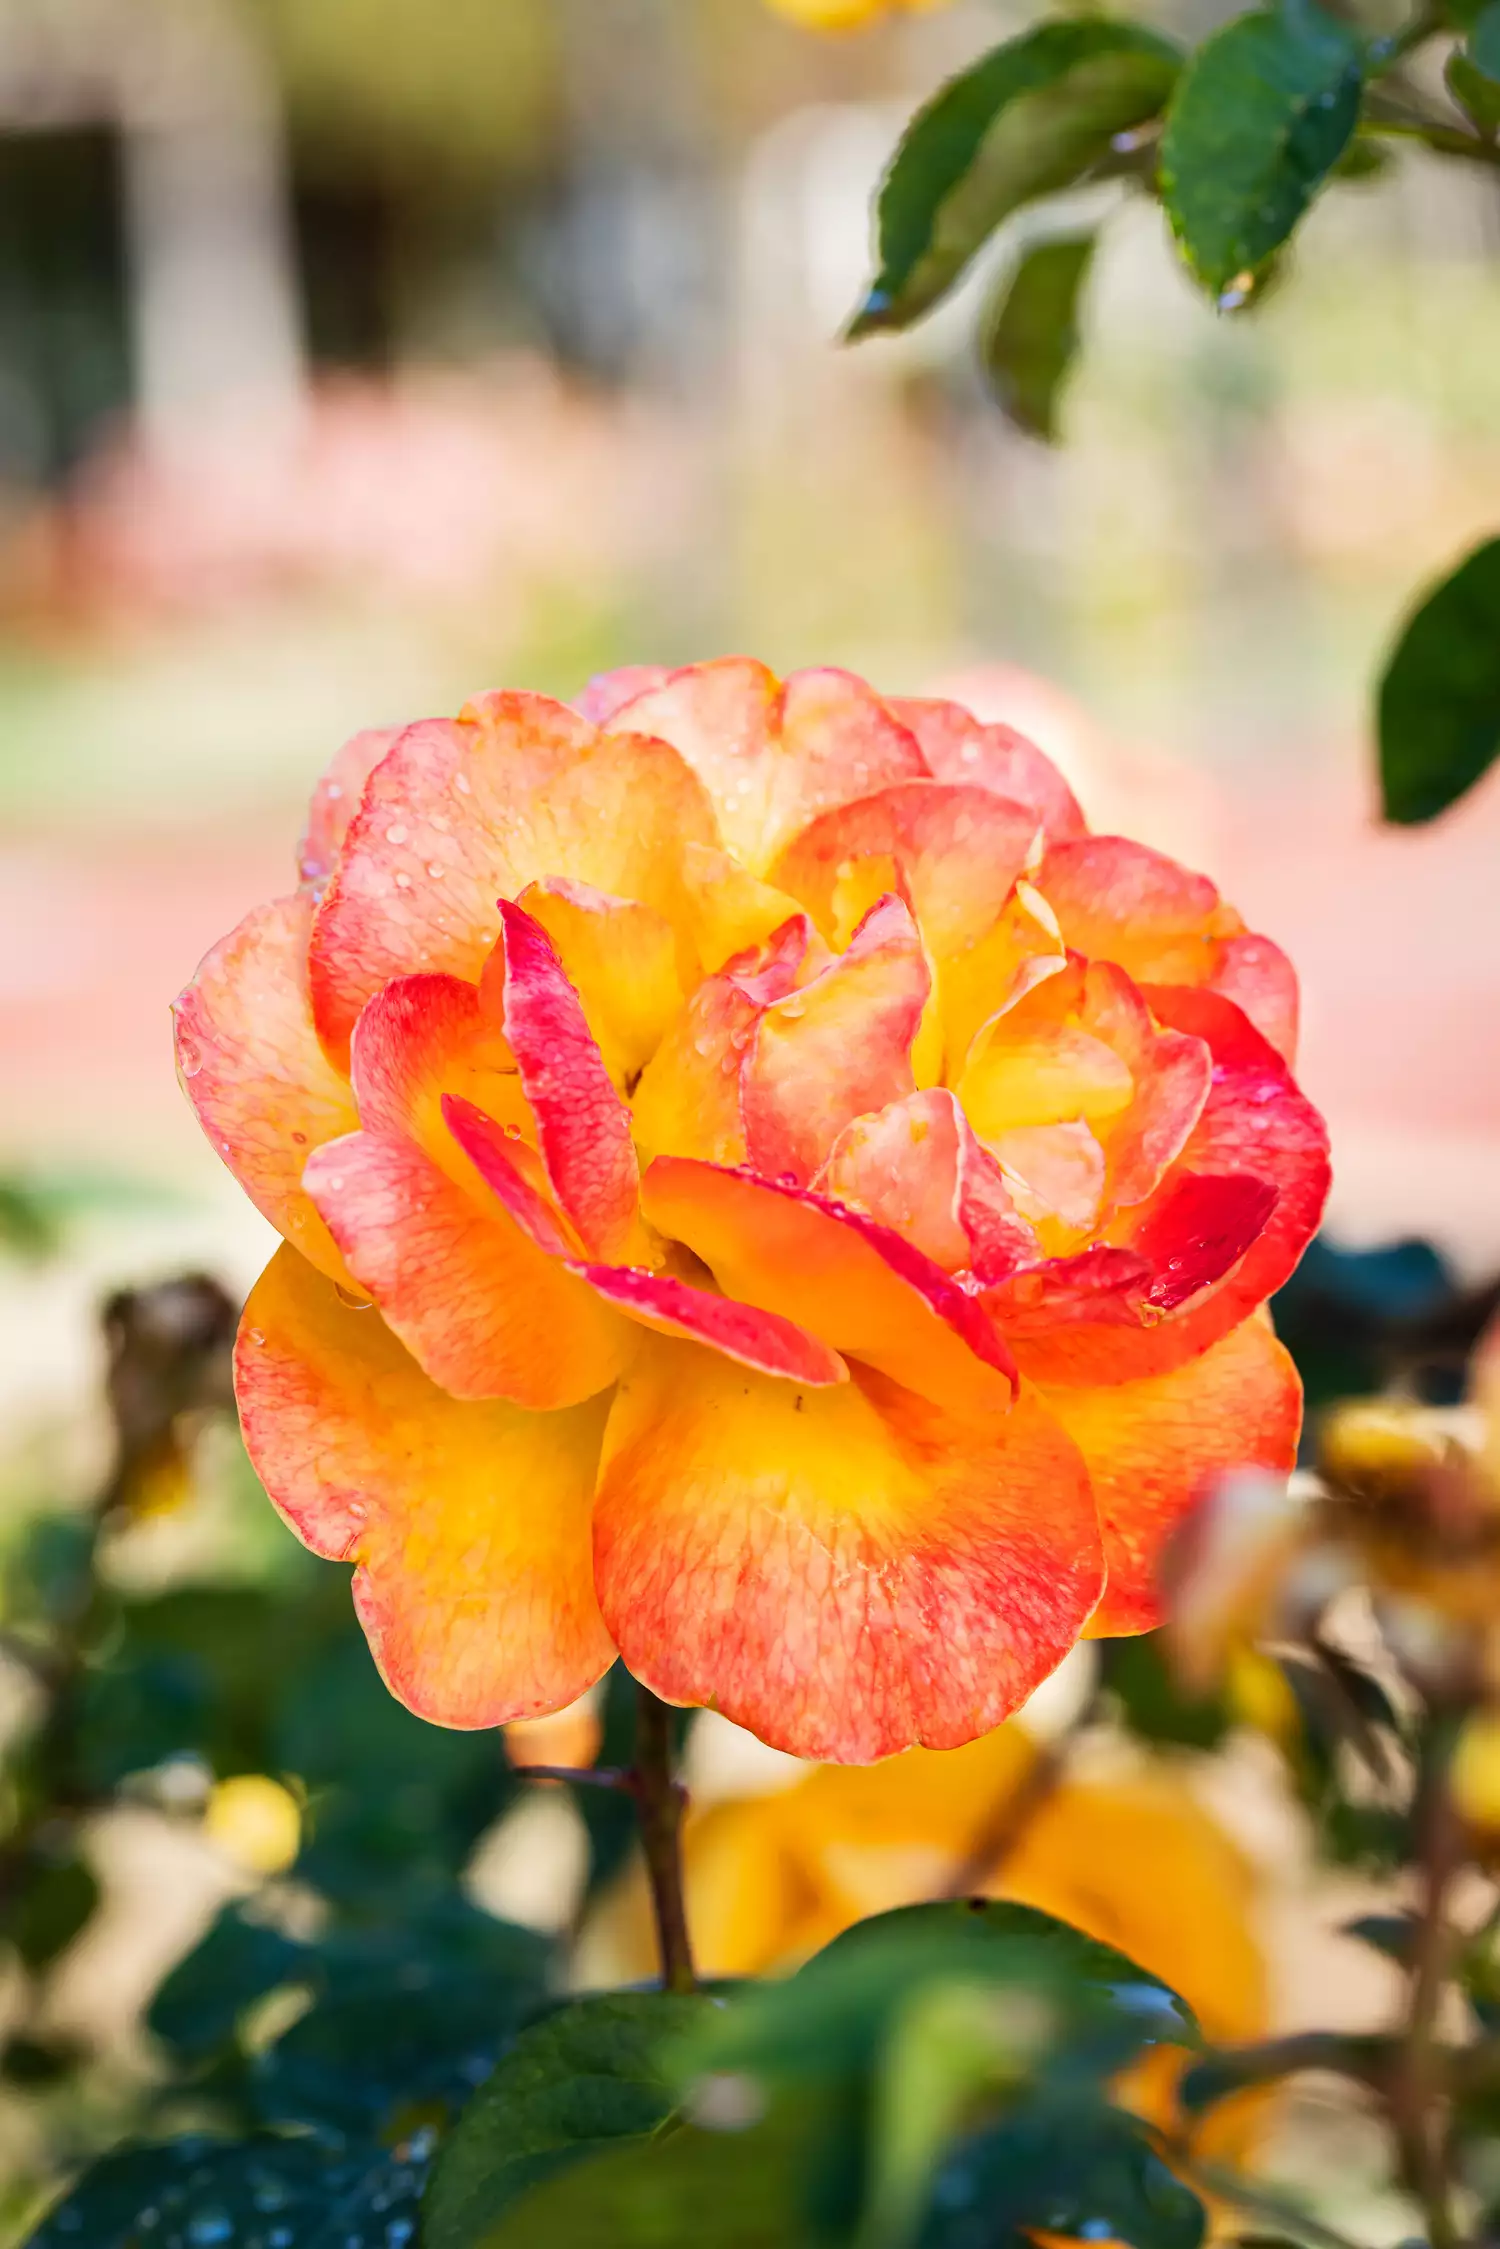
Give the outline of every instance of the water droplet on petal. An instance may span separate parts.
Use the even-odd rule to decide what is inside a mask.
[[[407,839],[409,831],[403,823],[394,823],[386,829],[386,840],[396,845],[404,843]]]
[[[412,879],[409,873],[403,870],[398,870],[395,876],[395,883],[398,888],[407,889],[411,887]]]
[[[455,777],[454,785],[456,792],[462,795],[467,796],[471,794],[472,785],[467,775],[461,772]]]
[[[204,1063],[204,1056],[196,1039],[189,1033],[179,1028],[177,1046],[179,1067],[184,1078],[191,1078],[200,1073]]]

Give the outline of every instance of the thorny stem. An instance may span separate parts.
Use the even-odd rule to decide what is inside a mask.
[[[1406,2029],[1386,2099],[1404,2182],[1421,2207],[1430,2249],[1456,2249],[1461,2238],[1453,2208],[1446,2106],[1449,2093],[1446,2058],[1437,2036],[1438,2017],[1451,1963],[1453,1936],[1448,1907],[1453,1883],[1463,1863],[1462,1831],[1448,1784],[1448,1745],[1440,1740],[1423,1763],[1417,1807],[1422,1895],[1409,1983]]]
[[[671,1713],[666,1705],[638,1681],[636,1756],[627,1781],[637,1806],[658,1941],[663,1986],[669,1993],[688,1994],[697,1988],[685,1908],[681,1839],[686,1793],[672,1771]]]

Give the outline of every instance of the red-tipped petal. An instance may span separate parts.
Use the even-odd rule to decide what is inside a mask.
[[[806,1757],[866,1763],[916,1743],[954,1748],[1001,1722],[1053,1668],[1074,1642],[1098,1596],[1103,1574],[1093,1500],[1079,1457],[1056,1423],[1025,1398],[1006,1416],[956,1416],[865,1370],[842,1387],[812,1390],[756,1376],[714,1354],[663,1341],[648,1345],[623,1379],[610,1419],[594,1520],[599,1599],[632,1672],[670,1701],[711,1705],[774,1745]]]
[[[686,1244],[708,1265],[727,1295],[800,1322],[832,1348],[875,1367],[910,1388],[961,1411],[1004,1412],[1015,1392],[1009,1354],[980,1307],[934,1263],[893,1231],[819,1194],[702,1162],[664,1156],[651,1166],[643,1183],[643,1208],[663,1233]]]
[[[1299,1025],[1299,991],[1296,973],[1287,955],[1269,938],[1247,933],[1228,937],[1222,945],[1219,963],[1211,981],[1212,989],[1234,1002],[1289,1065],[1295,1060]]]
[[[537,1412],[576,1404],[608,1386],[620,1371],[627,1335],[594,1293],[538,1246],[497,1202],[487,1209],[480,1193],[459,1184],[410,1141],[361,1131],[319,1150],[307,1168],[306,1185],[356,1280],[433,1381],[457,1398],[504,1398]]]
[[[1016,1210],[997,1163],[978,1142],[952,1092],[935,1088],[915,1093],[873,1115],[857,1117],[840,1135],[816,1181],[819,1191],[862,1210],[903,1236],[948,1273],[968,1268],[987,1280],[1021,1259],[1037,1256],[1036,1236]]]
[[[1147,1300],[1159,1311],[1172,1311],[1222,1278],[1263,1232],[1277,1201],[1277,1191],[1269,1181],[1249,1174],[1210,1176],[1182,1172],[1152,1205],[1148,1219],[1131,1234],[1131,1247],[1148,1261],[1154,1273]]]
[[[624,1089],[634,1084],[684,1003],[678,960],[679,940],[671,922],[657,910],[610,897],[586,885],[559,878],[528,886],[517,902],[545,931],[577,996],[613,1083]]]
[[[208,954],[174,1008],[177,1063],[184,1091],[212,1145],[264,1216],[323,1273],[345,1283],[350,1277],[326,1227],[302,1187],[302,1168],[314,1147],[353,1130],[359,1121],[349,1084],[325,1058],[314,1031],[307,987],[307,946],[313,902],[301,894],[258,908]]]
[[[366,1006],[355,1029],[351,1051],[351,1075],[362,1127],[370,1131],[411,1140],[438,1164],[462,1178],[442,1115],[442,1098],[450,1094],[476,1105],[526,1143],[536,1142],[536,1126],[522,1088],[520,1076],[493,1009],[483,1006],[478,986],[442,972],[393,979]],[[528,1177],[538,1173],[534,1150],[527,1148]]]
[[[443,1119],[453,1139],[517,1225],[548,1255],[563,1257],[575,1256],[578,1246],[565,1229],[565,1224],[517,1160],[521,1152],[512,1132],[464,1098],[444,1094],[441,1106]]]
[[[282,1250],[249,1297],[236,1352],[236,1388],[249,1456],[276,1507],[314,1553],[355,1563],[354,1599],[377,1662],[393,1694],[433,1724],[485,1729],[565,1706],[601,1676],[615,1652],[594,1598],[590,1514],[606,1401],[540,1417],[499,1402],[460,1403],[436,1389],[372,1309],[354,1310],[294,1252]]]
[[[848,1370],[841,1358],[795,1322],[692,1285],[676,1277],[635,1268],[580,1264],[574,1268],[613,1306],[650,1330],[702,1345],[758,1372],[814,1387],[825,1387],[848,1381]]]
[[[537,1128],[537,1143],[555,1194],[588,1250],[608,1258],[622,1254],[631,1243],[637,1215],[638,1170],[630,1133],[630,1115],[611,1081],[577,995],[569,983],[545,930],[519,906],[500,900],[501,936],[480,983],[482,1000],[495,1008]]]
[[[393,727],[360,731],[340,748],[314,790],[297,859],[301,882],[318,895],[332,873],[349,827],[362,802],[367,780],[399,738],[403,728]]]

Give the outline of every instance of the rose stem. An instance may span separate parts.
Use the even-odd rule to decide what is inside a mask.
[[[660,1954],[663,1988],[673,1993],[690,1993],[697,1988],[685,1909],[681,1843],[681,1830],[687,1795],[672,1773],[671,1711],[649,1689],[637,1682],[637,1726],[635,1758],[629,1782],[637,1805]]]

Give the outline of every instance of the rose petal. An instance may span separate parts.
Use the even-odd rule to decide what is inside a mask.
[[[641,664],[624,666],[592,676],[575,705],[582,715],[596,726],[601,726],[625,704],[645,692],[661,685],[671,676],[671,666]]]
[[[617,709],[609,722],[611,729],[632,728],[671,743],[700,777],[714,802],[726,845],[754,875],[763,874],[787,842],[818,815],[897,780],[921,776],[927,771],[916,741],[865,683],[844,671],[820,670],[794,674],[782,685],[766,667],[749,659],[728,658],[687,668]]]
[[[1191,872],[1161,853],[1123,837],[1093,836],[1060,843],[1048,851],[1036,880],[1057,916],[1067,946],[1091,959],[1114,961],[1135,979],[1188,984],[1206,983],[1219,962],[1219,891],[1208,878]]]
[[[690,843],[683,853],[683,881],[689,903],[690,929],[703,971],[711,974],[725,967],[733,957],[761,945],[798,915],[798,900],[749,874],[729,853]]]
[[[580,1247],[564,1217],[552,1207],[520,1159],[530,1154],[504,1126],[470,1102],[456,1095],[442,1096],[442,1118],[456,1144],[517,1225],[547,1254],[559,1257],[576,1257]]]
[[[333,871],[350,824],[360,806],[369,777],[400,737],[402,727],[359,731],[340,748],[315,788],[297,860],[301,882],[318,894]]]
[[[685,842],[717,843],[713,811],[699,783],[672,749],[629,733],[600,733],[565,706],[538,695],[499,693],[468,705],[457,721],[430,720],[407,728],[372,775],[315,922],[310,955],[311,991],[319,1033],[332,1057],[341,1058],[361,1006],[394,975],[438,968],[476,981],[498,933],[495,898],[514,898],[529,882],[562,876],[675,917],[683,911],[679,864]]]
[[[1049,839],[1059,840],[1083,834],[1087,823],[1062,773],[1036,744],[1005,723],[982,724],[964,706],[938,698],[891,698],[887,706],[915,733],[930,772],[941,781],[978,784],[1000,797],[1030,808],[1040,816]]]
[[[314,902],[300,894],[258,908],[209,952],[174,1008],[177,1066],[184,1090],[207,1137],[261,1213],[320,1270],[336,1281],[348,1282],[348,1270],[300,1181],[309,1151],[354,1129],[359,1121],[350,1085],[328,1064],[314,1032],[307,986],[307,947]]]
[[[1294,1365],[1263,1319],[1251,1317],[1198,1358],[1173,1372],[1117,1386],[1044,1390],[1044,1403],[1078,1444],[1088,1465],[1097,1501],[1109,1575],[1105,1596],[1088,1630],[1093,1636],[1149,1631],[1163,1620],[1157,1582],[1162,1552],[1172,1532],[1199,1499],[1226,1473],[1251,1466],[1286,1474],[1295,1463],[1301,1416],[1301,1387]]]
[[[761,1373],[820,1388],[848,1381],[848,1369],[837,1355],[792,1321],[689,1284],[672,1275],[651,1273],[640,1269],[581,1264],[574,1267],[611,1305],[655,1332],[699,1343]]]
[[[594,1598],[590,1542],[593,1486],[605,1413],[604,1400],[541,1418],[498,1402],[460,1404],[433,1386],[372,1309],[350,1310],[330,1284],[290,1250],[281,1250],[249,1297],[236,1352],[236,1387],[248,1453],[272,1500],[303,1542],[324,1557],[355,1562],[354,1599],[382,1676],[401,1701],[434,1724],[484,1729],[564,1706],[608,1669],[615,1653]]]
[[[630,1114],[612,1084],[579,1002],[544,929],[518,905],[500,900],[501,936],[480,980],[481,1002],[494,1010],[519,1071],[521,1085],[537,1126],[537,1143],[554,1192],[588,1250],[609,1259],[626,1253],[634,1240],[637,1221],[638,1171],[631,1135]]]
[[[457,1398],[504,1398],[537,1412],[576,1405],[616,1379],[628,1335],[591,1290],[538,1246],[476,1180],[471,1194],[410,1141],[360,1131],[318,1150],[307,1168],[306,1185],[359,1286],[377,1302],[388,1324],[433,1381]]]
[[[1001,1722],[1052,1669],[1073,1643],[1097,1598],[1103,1574],[1092,1497],[1078,1457],[1054,1421],[1026,1399],[1005,1417],[958,1417],[865,1370],[839,1389],[807,1390],[757,1377],[711,1353],[661,1341],[646,1348],[622,1382],[610,1417],[595,1514],[595,1567],[601,1605],[633,1673],[669,1701],[712,1706],[772,1744],[802,1756],[853,1762],[884,1757],[914,1742],[954,1748]]]
[[[844,952],[820,977],[770,1004],[760,1016],[742,1069],[741,1102],[749,1161],[760,1172],[805,1183],[819,1168],[840,1131],[852,1118],[881,1108],[915,1089],[912,1054],[932,983],[921,940],[908,908],[893,896],[873,908]]]
[[[822,1195],[703,1162],[664,1156],[650,1166],[642,1185],[645,1214],[666,1235],[685,1244],[708,1265],[727,1295],[798,1321],[836,1350],[864,1361],[907,1386],[957,1410],[1004,1412],[1015,1393],[1009,1356],[982,1311],[943,1271],[899,1235]]]
[[[1269,1181],[1250,1174],[1207,1176],[1183,1171],[1176,1174],[1164,1194],[1153,1201],[1148,1218],[1130,1235],[1130,1247],[1146,1258],[1154,1273],[1147,1300],[1159,1311],[1172,1311],[1221,1279],[1261,1235],[1277,1202],[1277,1191]]]
[[[952,1092],[936,1088],[914,1093],[870,1116],[857,1117],[840,1135],[815,1183],[820,1192],[860,1209],[897,1232],[949,1273],[969,1268],[986,1280],[1020,1260],[1037,1256],[1036,1236],[1017,1212],[997,1163],[979,1143]]]
[[[654,909],[611,897],[584,884],[559,878],[528,886],[516,903],[545,931],[582,1006],[584,1016],[613,1082],[623,1089],[633,1084],[683,1004],[683,987],[678,968],[678,938],[670,921]]]
[[[496,1011],[483,1003],[478,986],[443,972],[393,979],[363,1009],[351,1045],[351,1076],[361,1124],[368,1131],[410,1140],[462,1183],[469,1175],[454,1151],[441,1106],[450,1093],[481,1109],[522,1146],[521,1163],[535,1187],[546,1182],[535,1148],[537,1126],[525,1096],[517,1063],[502,1034]]]
[[[939,961],[972,945],[991,928],[1026,866],[1039,830],[1035,811],[1009,803],[978,786],[909,779],[819,816],[787,846],[772,871],[772,881],[807,905],[823,934],[836,944],[845,942],[851,925],[839,911],[853,869],[870,862],[872,896],[896,889],[910,902],[929,950]]]
[[[1268,938],[1246,932],[1226,938],[1221,947],[1219,964],[1211,980],[1211,988],[1236,1004],[1274,1048],[1291,1064],[1295,1060],[1299,1025],[1299,989],[1295,971],[1287,955]]]

